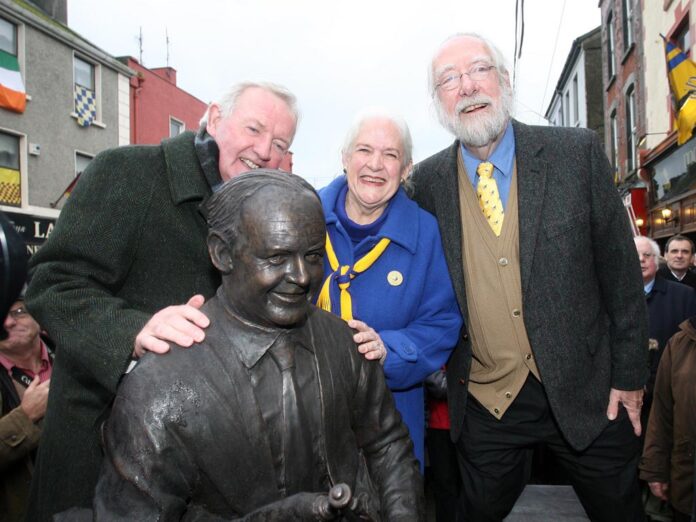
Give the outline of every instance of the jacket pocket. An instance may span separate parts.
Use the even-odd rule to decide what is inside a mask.
[[[559,213],[558,219],[547,218],[543,220],[543,225],[546,237],[549,239],[567,234],[577,228],[581,230],[586,224],[588,213],[586,210],[569,215]]]

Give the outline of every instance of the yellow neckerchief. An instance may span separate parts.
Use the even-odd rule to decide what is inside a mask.
[[[324,310],[332,312],[330,289],[332,279],[336,278],[340,291],[340,314],[341,318],[347,321],[353,319],[352,310],[352,299],[348,290],[352,279],[372,266],[372,265],[384,251],[391,242],[389,238],[383,238],[367,253],[352,266],[348,265],[340,265],[334,250],[328,232],[326,235],[326,252],[330,266],[333,272],[325,279],[317,301],[317,305]]]

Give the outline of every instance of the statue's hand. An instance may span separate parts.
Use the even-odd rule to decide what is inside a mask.
[[[147,350],[159,354],[166,353],[169,349],[169,341],[185,347],[191,346],[194,342],[198,343],[204,340],[205,335],[204,330],[209,324],[209,319],[198,309],[204,304],[204,297],[200,295],[193,295],[186,304],[167,307],[154,314],[135,338],[133,357],[140,358]]]

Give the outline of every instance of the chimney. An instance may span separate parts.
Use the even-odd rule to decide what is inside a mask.
[[[67,16],[67,0],[31,0],[32,3],[54,19],[65,25],[68,25]]]

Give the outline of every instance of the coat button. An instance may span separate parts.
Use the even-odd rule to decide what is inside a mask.
[[[533,354],[529,353],[525,355],[525,359],[527,360],[531,360],[532,359],[532,355]]]
[[[504,257],[503,257],[498,260],[499,265],[505,267],[503,266],[507,266],[509,263],[508,259]]]
[[[506,392],[505,395],[506,398],[510,399],[512,396],[511,392]]]
[[[466,380],[464,378],[460,378],[459,381],[460,384],[465,385],[466,385]]]
[[[515,317],[520,317],[521,313],[522,312],[518,309],[513,309],[512,312],[512,316]]]
[[[495,408],[494,410],[495,414],[499,414],[500,412],[498,408]]]
[[[469,336],[468,333],[463,333],[462,335],[462,339],[465,341],[468,341],[469,340]]]

